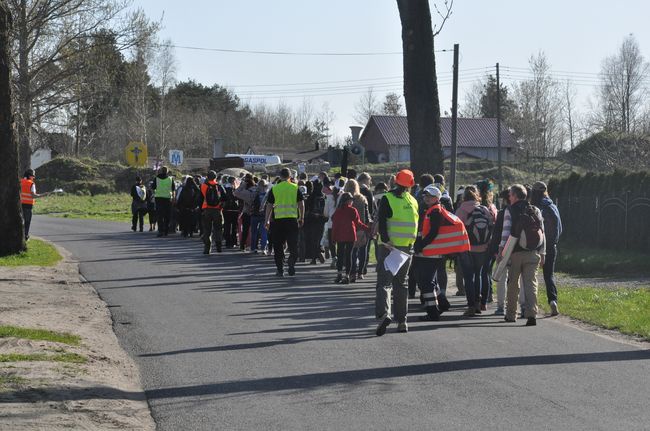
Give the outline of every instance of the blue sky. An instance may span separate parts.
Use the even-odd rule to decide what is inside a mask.
[[[460,99],[475,79],[500,62],[506,85],[525,76],[528,58],[541,50],[545,52],[558,79],[571,77],[576,81],[581,110],[592,95],[603,58],[616,52],[624,37],[631,33],[635,35],[646,58],[650,57],[650,2],[638,0],[607,1],[603,0],[547,0],[543,2],[528,0],[456,0],[451,18],[436,40],[436,49],[451,49],[454,43],[460,43]],[[134,6],[142,7],[150,18],[164,22],[160,37],[181,46],[269,51],[313,52],[401,52],[401,27],[396,2],[392,0],[291,0],[205,1],[135,0]],[[291,106],[301,105],[305,94],[321,93],[309,98],[317,111],[326,101],[335,115],[332,132],[341,137],[349,134],[348,126],[356,123],[353,118],[355,102],[372,86],[381,99],[388,90],[401,94],[402,55],[357,56],[276,56],[199,51],[179,48],[174,51],[178,62],[178,80],[191,78],[207,85],[217,84],[230,86],[252,103],[262,100],[275,106],[281,99]],[[442,111],[449,110],[451,103],[451,83],[452,53],[441,52],[436,55]],[[295,84],[353,80],[347,83],[288,85]],[[268,84],[283,84],[278,87],[259,86]]]

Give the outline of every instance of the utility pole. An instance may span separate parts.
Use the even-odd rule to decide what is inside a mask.
[[[458,97],[458,82],[459,44],[454,44],[453,75],[452,111],[451,140],[451,172],[450,185],[451,195],[455,194],[456,183],[457,161],[457,119]]]
[[[499,191],[503,190],[502,160],[501,132],[501,105],[500,88],[500,84],[499,63],[496,63],[497,96],[497,138],[498,160],[498,181]]]

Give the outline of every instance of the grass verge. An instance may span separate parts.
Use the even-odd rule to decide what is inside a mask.
[[[0,326],[0,338],[5,338],[10,337],[24,339],[55,342],[76,346],[80,344],[80,338],[79,336],[67,333],[63,333],[46,330],[25,328],[10,326]]]
[[[650,342],[650,312],[650,287],[633,289],[615,287],[606,289],[593,287],[563,286],[560,292],[558,301],[561,314],[568,316],[575,319],[626,334],[640,337]],[[542,287],[539,291],[538,303],[544,311],[549,311],[545,289]]]
[[[572,244],[560,244],[558,247],[558,259],[556,265],[558,271],[580,276],[650,276],[649,255],[637,252],[620,250],[613,250],[590,247],[579,247]]]
[[[4,354],[0,354],[0,363],[9,362],[42,362],[47,361],[52,362],[73,363],[82,364],[87,362],[87,358],[79,354],[66,352],[52,355],[50,355],[43,353],[21,354],[14,353]]]
[[[0,375],[0,390],[4,389],[6,387],[4,386],[18,385],[23,384],[27,382],[27,380],[21,377],[16,376],[12,375]]]
[[[69,218],[91,219],[109,221],[127,222],[131,220],[131,197],[125,193],[114,193],[112,194],[103,194],[91,196],[82,196],[69,194],[59,195],[53,195],[40,199],[34,207],[35,214]]]
[[[55,266],[62,258],[62,257],[53,245],[37,239],[31,239],[27,245],[27,251],[18,254],[0,257],[0,266],[14,267],[19,266]]]

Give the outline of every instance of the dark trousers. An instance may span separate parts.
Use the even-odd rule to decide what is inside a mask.
[[[32,213],[33,205],[23,204],[22,205],[22,209],[24,224],[24,233],[25,239],[29,239],[29,233],[32,217]]]
[[[557,288],[555,282],[554,276],[556,259],[557,259],[557,245],[552,245],[548,244],[546,248],[545,262],[543,266],[543,274],[546,287],[548,302],[557,301]]]
[[[214,241],[217,250],[221,252],[222,242],[223,218],[221,210],[214,208],[207,208],[202,210],[202,217],[203,233],[202,237],[206,250],[210,250],[212,242]]]
[[[337,271],[340,273],[344,272],[345,274],[349,276],[351,272],[352,258],[353,242],[337,242]]]
[[[486,252],[466,252],[460,254],[459,258],[463,274],[464,283],[468,307],[475,307],[480,301],[480,297],[483,280],[483,268],[485,264]]]
[[[324,224],[321,222],[310,222],[303,227],[304,234],[305,248],[305,255],[306,259],[318,259],[322,252],[320,243],[323,235],[324,228]]]
[[[179,225],[182,235],[185,236],[192,235],[194,230],[194,210],[190,208],[180,208],[179,211]]]
[[[435,317],[438,315],[437,310],[438,305],[437,298],[439,294],[438,278],[440,274],[445,272],[445,258],[429,258],[417,256],[413,258],[414,274],[421,292],[427,314],[431,317]]]
[[[223,232],[224,240],[225,238],[226,247],[233,247],[237,245],[237,233],[239,212],[235,211],[224,211],[223,214],[224,221]]]
[[[358,247],[354,247],[352,253],[352,260],[351,273],[355,273],[358,275],[362,275],[365,271],[365,267],[367,260],[367,243]]]
[[[171,199],[164,198],[160,198],[156,197],[155,199],[157,216],[158,230],[160,234],[166,235],[168,234],[171,215]]]
[[[297,219],[280,219],[272,221],[271,228],[275,263],[278,271],[283,271],[284,259],[285,258],[284,247],[286,242],[289,253],[288,264],[288,268],[294,268],[298,257],[298,235],[299,231],[298,226]]]
[[[250,214],[243,213],[241,214],[242,226],[242,232],[240,244],[240,249],[243,250],[246,248],[246,245],[250,229],[251,222],[251,218]]]
[[[132,230],[136,230],[139,221],[140,231],[143,231],[144,220],[144,216],[148,210],[143,205],[138,203],[132,202],[131,210],[132,212]]]

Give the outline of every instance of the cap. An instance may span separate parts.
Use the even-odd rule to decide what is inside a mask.
[[[441,196],[441,192],[438,188],[433,185],[428,185],[423,189],[423,193],[425,193],[433,197],[440,198]]]
[[[547,191],[547,186],[544,182],[538,181],[539,182],[535,182],[532,186],[532,190],[544,192]]]

